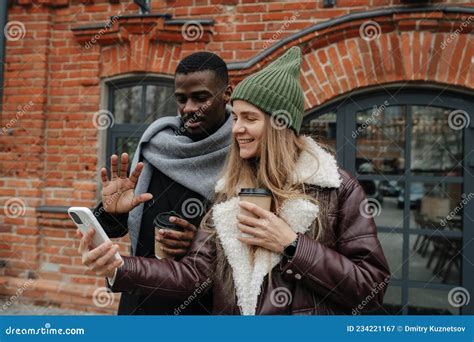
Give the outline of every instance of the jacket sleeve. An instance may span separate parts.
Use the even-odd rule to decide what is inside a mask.
[[[214,233],[204,228],[199,228],[193,242],[187,255],[177,261],[170,258],[164,259],[160,259],[140,257],[123,257],[124,261],[124,265],[118,269],[112,285],[108,284],[109,288],[114,292],[128,292],[132,294],[144,294],[149,295],[164,296],[181,300],[194,293],[197,296],[204,294],[210,288],[212,281],[212,276],[215,260],[215,254]]]
[[[113,214],[107,213],[104,209],[101,201],[93,211],[94,215],[97,219],[103,228],[105,232],[109,238],[117,238],[125,236],[128,232],[128,213],[124,214]]]
[[[320,297],[337,303],[347,308],[355,308],[362,304],[364,309],[373,309],[382,304],[383,296],[388,284],[390,272],[379,241],[377,237],[376,228],[373,218],[367,215],[362,215],[359,209],[360,205],[366,198],[364,191],[355,178],[351,178],[346,186],[339,195],[339,203],[337,227],[330,227],[336,231],[337,242],[334,248],[328,247],[306,235],[300,235],[295,253],[290,261],[285,260],[282,264],[281,272],[283,277],[288,277],[302,283],[316,292]]]

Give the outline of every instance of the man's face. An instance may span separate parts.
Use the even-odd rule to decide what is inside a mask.
[[[217,79],[213,71],[208,70],[184,74],[176,74],[175,79],[175,96],[177,103],[180,116],[183,120],[186,131],[186,135],[194,139],[201,139],[206,137],[216,131],[225,122],[225,106],[230,97],[230,87],[225,88],[222,82]]]

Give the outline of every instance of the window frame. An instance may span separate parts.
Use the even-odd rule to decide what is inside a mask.
[[[146,122],[146,90],[147,86],[162,86],[174,88],[174,79],[168,77],[144,75],[146,76],[131,76],[106,82],[107,92],[107,109],[113,116],[115,120],[114,108],[115,92],[120,89],[137,86],[142,86],[140,119],[143,122],[139,124],[133,123],[116,123],[111,127],[107,128],[105,142],[106,146],[105,151],[106,154],[105,159],[106,168],[110,169],[110,156],[117,150],[116,141],[117,138],[127,138],[140,139],[143,134],[151,122]]]
[[[468,154],[474,144],[474,102],[472,98],[463,93],[445,89],[411,87],[407,85],[401,87],[394,85],[393,87],[385,86],[379,89],[373,89],[357,94],[346,94],[328,104],[313,109],[304,117],[304,122],[315,119],[320,116],[331,111],[336,112],[336,157],[339,165],[361,180],[388,179],[398,180],[401,175],[360,175],[355,168],[356,163],[356,142],[352,134],[356,127],[356,115],[358,111],[371,108],[375,105],[382,105],[386,99],[390,106],[411,106],[415,105],[451,108],[467,111],[471,118],[469,127],[464,128],[464,151],[463,160],[464,174],[460,177],[456,177],[422,176],[411,175],[410,167],[411,155],[411,133],[405,137],[405,156],[407,171],[403,180],[405,188],[405,204],[404,213],[410,210],[409,205],[410,186],[412,182],[436,182],[442,179],[444,183],[463,183],[463,194],[469,194],[474,192],[474,157]],[[474,217],[474,201],[470,201],[464,207],[463,224],[464,230],[459,234],[449,234],[449,232],[436,232],[435,235],[454,236],[462,236],[462,252],[463,260],[460,285],[454,285],[438,283],[427,283],[409,279],[409,262],[404,262],[408,257],[410,252],[409,241],[420,235],[433,234],[425,229],[414,229],[409,226],[409,217],[405,218],[403,228],[395,229],[391,227],[377,227],[378,232],[402,234],[403,238],[402,261],[403,265],[402,278],[391,280],[390,286],[394,286],[401,290],[401,314],[407,315],[409,308],[409,289],[414,288],[421,288],[447,290],[460,286],[465,287],[471,294],[474,289],[474,248],[467,245],[474,240],[474,231],[468,228]],[[461,315],[474,315],[474,299],[460,309]],[[407,130],[412,132],[412,114],[411,108],[407,114]]]

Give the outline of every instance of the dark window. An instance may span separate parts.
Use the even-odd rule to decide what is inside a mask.
[[[131,160],[136,149],[140,138],[148,126],[157,119],[166,116],[177,116],[177,106],[174,97],[174,87],[173,80],[169,79],[147,78],[131,79],[124,81],[108,83],[109,91],[109,98],[108,109],[112,114],[114,118],[114,125],[107,130],[107,165],[109,164],[111,155],[115,153],[119,155],[125,152],[129,154]]]

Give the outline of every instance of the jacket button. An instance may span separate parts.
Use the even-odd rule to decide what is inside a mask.
[[[299,280],[303,277],[299,274],[295,274],[295,278]]]
[[[290,269],[287,269],[286,272],[287,274],[291,274],[294,272]]]

